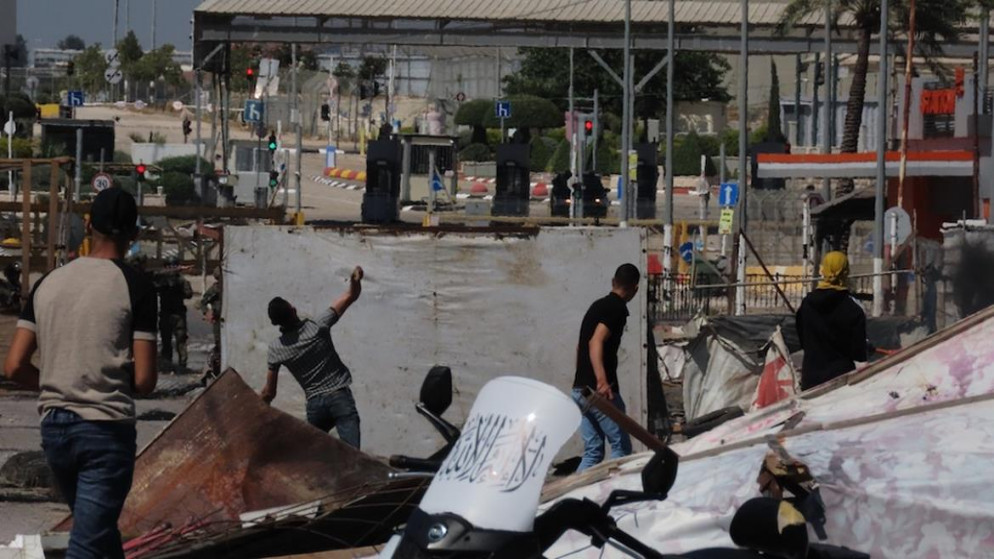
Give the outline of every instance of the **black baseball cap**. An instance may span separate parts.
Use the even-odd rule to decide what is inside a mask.
[[[119,187],[111,187],[100,192],[93,201],[90,213],[90,219],[93,229],[105,235],[115,237],[132,236],[137,230],[137,223],[138,215],[136,201],[131,194]]]

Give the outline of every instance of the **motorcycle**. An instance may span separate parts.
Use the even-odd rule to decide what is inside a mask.
[[[400,455],[393,455],[389,457],[389,463],[392,467],[418,473],[432,473],[438,470],[447,455],[460,436],[462,431],[441,417],[452,404],[452,375],[450,367],[440,366],[431,367],[422,384],[419,395],[419,401],[415,407],[416,411],[428,421],[442,437],[446,444],[440,449],[427,458],[417,458]]]
[[[378,557],[390,559],[477,558],[539,558],[570,529],[590,537],[593,546],[602,549],[607,545],[631,557],[685,559],[864,559],[870,556],[843,548],[809,542],[807,524],[811,521],[820,538],[824,522],[823,507],[816,486],[795,471],[778,473],[780,486],[790,490],[794,498],[757,497],[744,503],[733,517],[729,534],[738,548],[704,549],[678,555],[664,555],[618,527],[610,512],[613,507],[637,502],[665,500],[676,479],[680,457],[668,447],[654,454],[641,472],[642,491],[614,490],[601,505],[589,499],[565,498],[536,515],[545,478],[554,456],[579,425],[581,412],[572,400],[551,386],[529,379],[503,376],[486,384],[475,402],[461,434],[451,446],[423,499],[401,532],[393,536]]]

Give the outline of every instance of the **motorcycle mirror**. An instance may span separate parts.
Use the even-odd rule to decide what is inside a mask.
[[[450,367],[440,366],[434,366],[429,371],[421,387],[419,400],[426,410],[435,415],[440,417],[452,403],[452,376]]]
[[[667,446],[662,449],[658,450],[644,467],[641,473],[643,492],[657,496],[661,499],[665,499],[675,482],[678,470],[679,456]]]
[[[808,535],[805,517],[788,501],[765,497],[758,497],[745,502],[736,512],[732,520],[729,532],[733,542],[738,546],[785,559],[804,559],[808,553]]]

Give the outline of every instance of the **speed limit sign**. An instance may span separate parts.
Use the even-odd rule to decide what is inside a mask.
[[[94,175],[91,181],[91,185],[94,191],[99,192],[104,190],[113,186],[113,178],[109,174],[101,172]]]

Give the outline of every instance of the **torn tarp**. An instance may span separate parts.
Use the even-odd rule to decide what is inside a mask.
[[[990,483],[990,464],[994,459],[994,344],[994,307],[879,362],[803,394],[726,423],[698,437],[671,447],[681,455],[679,474],[667,500],[636,503],[614,511],[620,527],[662,553],[678,553],[707,547],[732,545],[728,530],[733,513],[743,502],[758,495],[757,475],[772,436],[794,457],[806,463],[819,485],[826,507],[828,542],[869,553],[872,557],[994,557],[994,484]],[[586,497],[601,502],[612,490],[639,488],[639,470],[649,457],[642,455],[621,466],[621,472],[605,480],[579,486],[565,496]],[[590,538],[569,532],[545,555],[549,557],[599,557],[600,550],[590,546]]]
[[[658,353],[669,360],[661,369],[670,378],[683,378],[684,412],[688,421],[725,408],[738,407],[747,410],[752,404],[768,350],[777,328],[782,336],[782,350],[793,354],[801,349],[793,315],[750,315],[698,318],[684,326],[684,338],[667,341]],[[867,330],[870,343],[879,348],[896,349],[925,337],[925,330],[918,321],[899,316],[868,320]],[[673,359],[674,347],[683,352],[682,359]]]

